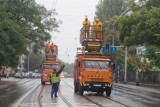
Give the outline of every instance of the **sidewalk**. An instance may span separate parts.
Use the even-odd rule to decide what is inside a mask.
[[[22,79],[18,79],[13,77],[8,77],[10,78],[1,78],[0,83],[0,89],[6,88],[12,85],[16,82]]]
[[[115,86],[127,88],[138,90],[144,91],[142,90],[149,92],[156,93],[160,94],[160,86],[157,86],[159,85],[152,87],[154,86],[149,86],[149,83],[148,85],[146,84],[139,84],[139,86],[134,85],[136,84],[130,83],[125,83],[127,84],[121,83],[117,83],[113,82],[113,89],[114,87]]]

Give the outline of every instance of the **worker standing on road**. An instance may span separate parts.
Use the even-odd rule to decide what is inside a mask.
[[[91,25],[90,21],[89,21],[87,16],[86,15],[85,19],[82,24],[84,25],[85,34],[85,38],[89,38],[90,37],[89,33],[90,25]]]
[[[59,69],[57,73],[55,68],[54,70],[53,68],[53,73],[51,74],[51,78],[50,79],[52,84],[51,93],[51,98],[53,98],[53,93],[55,96],[55,98],[58,97],[57,94],[59,87],[60,77],[59,76],[63,69],[64,69],[65,65],[61,65],[60,71]]]
[[[94,27],[95,35],[94,33],[95,37],[95,38],[102,39],[102,24],[97,17],[94,23]]]

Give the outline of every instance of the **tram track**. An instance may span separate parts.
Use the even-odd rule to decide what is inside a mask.
[[[66,104],[70,107],[75,107],[64,97],[61,93],[60,91],[59,93],[60,97],[64,102]]]
[[[40,92],[38,96],[38,105],[41,107],[43,107],[41,101],[42,93],[44,89],[44,87],[46,86],[42,85]]]
[[[100,104],[100,103],[93,100],[87,96],[81,96],[83,97],[87,100],[91,102],[100,107],[106,107],[102,104]],[[126,107],[130,107],[130,106],[120,102],[112,99],[112,98],[104,96],[103,94],[101,97],[106,98],[109,100],[119,104]],[[64,83],[74,90],[74,87],[69,84],[65,81],[63,80]]]
[[[102,105],[97,103],[90,99],[84,96],[83,96],[85,99],[94,104],[100,107],[104,107]],[[70,87],[70,88],[74,89],[74,87],[73,87],[65,81],[62,81]]]
[[[58,91],[59,94],[61,99],[70,107],[75,107],[64,97],[66,96],[62,96],[64,95],[60,92],[62,91]],[[69,86],[71,87],[72,86],[68,85]]]
[[[39,107],[44,107],[44,105],[43,105],[41,100],[43,99],[41,99],[44,93],[43,92],[46,87],[46,85],[42,85],[41,89],[39,93],[38,99],[38,103]],[[63,97],[63,95],[60,91],[59,89],[58,93],[60,100],[61,98],[64,103],[65,104],[69,107],[74,107],[65,97],[64,95]],[[52,103],[51,102],[51,104],[52,104]]]

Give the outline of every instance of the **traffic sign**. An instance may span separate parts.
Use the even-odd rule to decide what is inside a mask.
[[[112,52],[116,52],[117,51],[117,47],[114,47],[110,46],[110,51]]]
[[[106,47],[104,46],[103,45],[101,49],[102,53],[106,52]]]

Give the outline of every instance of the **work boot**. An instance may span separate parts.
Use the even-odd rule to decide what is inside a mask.
[[[55,96],[56,99],[58,97],[56,93]]]
[[[53,94],[51,94],[51,98],[53,98]]]

